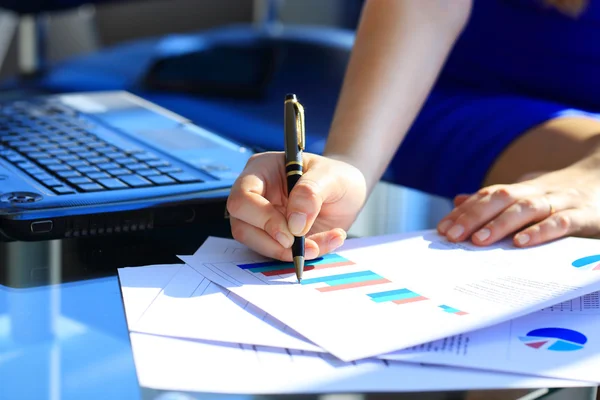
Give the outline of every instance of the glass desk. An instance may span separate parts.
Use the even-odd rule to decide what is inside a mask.
[[[0,243],[0,399],[153,399],[170,400],[199,398],[246,399],[251,396],[234,396],[163,392],[139,388],[116,271],[119,267],[180,262],[174,254],[192,254],[208,235],[229,236],[228,224],[222,223],[202,232],[183,230],[159,234],[146,232],[125,238],[83,238],[46,242],[22,242]],[[486,393],[457,393],[442,393],[396,394],[392,398],[459,399],[486,399]],[[505,393],[507,398],[518,399],[524,392],[512,390]],[[368,395],[374,399],[386,399],[389,395]],[[307,398],[312,396],[286,396],[290,398]],[[591,398],[570,396],[566,398]]]

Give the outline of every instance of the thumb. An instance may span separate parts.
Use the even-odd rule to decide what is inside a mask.
[[[290,193],[288,198],[287,213],[288,228],[293,235],[298,236],[305,235],[309,231],[320,212],[323,203],[333,196],[336,196],[339,189],[339,185],[335,185],[327,176],[329,176],[318,169],[310,169],[300,177]]]

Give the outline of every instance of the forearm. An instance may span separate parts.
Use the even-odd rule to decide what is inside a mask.
[[[325,156],[344,160],[360,169],[366,177],[369,192],[382,175],[424,102],[441,69],[450,50],[462,30],[470,12],[471,1],[425,0],[367,0],[362,16],[351,57],[324,153]]]

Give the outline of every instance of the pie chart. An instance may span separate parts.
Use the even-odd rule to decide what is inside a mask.
[[[600,271],[600,254],[596,255],[593,255],[580,258],[572,262],[572,266],[579,269],[584,270],[591,270]]]
[[[587,337],[578,331],[562,328],[550,327],[552,328],[546,328],[536,329],[528,332],[526,336],[520,336],[519,338],[525,345],[534,349],[543,349],[551,351],[557,351],[562,352],[579,350],[582,349],[587,341]]]

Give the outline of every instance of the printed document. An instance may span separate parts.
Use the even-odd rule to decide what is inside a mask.
[[[345,361],[377,356],[507,321],[558,303],[578,297],[600,289],[600,275],[592,261],[599,250],[597,239],[567,238],[531,249],[517,249],[507,242],[483,248],[467,244],[455,244],[448,242],[434,231],[356,239],[348,242],[336,252],[308,262],[302,282],[297,284],[292,265],[266,259],[247,250],[231,250],[245,255],[243,260],[212,254],[212,261],[207,261],[201,252],[181,258],[202,275],[243,298],[288,326],[324,350]]]
[[[140,386],[161,390],[241,394],[295,394],[393,392],[492,389],[505,388],[536,388],[593,386],[579,381],[570,381],[502,373],[496,373],[457,368],[429,366],[371,359],[350,363],[344,363],[328,354],[236,344],[220,344],[203,341],[194,341],[149,335],[132,332],[130,336]]]
[[[600,382],[600,324],[597,320],[600,316],[600,294],[595,292],[588,295],[561,303],[526,316],[487,328],[423,344],[395,353],[382,356],[387,359],[403,360],[469,367],[492,370],[531,374],[542,376]]]
[[[323,351],[319,347],[310,342],[280,322],[236,295],[211,282],[188,266],[175,264],[122,268],[118,270],[129,331],[158,335],[194,339],[202,339],[226,342],[252,344],[311,351]]]

